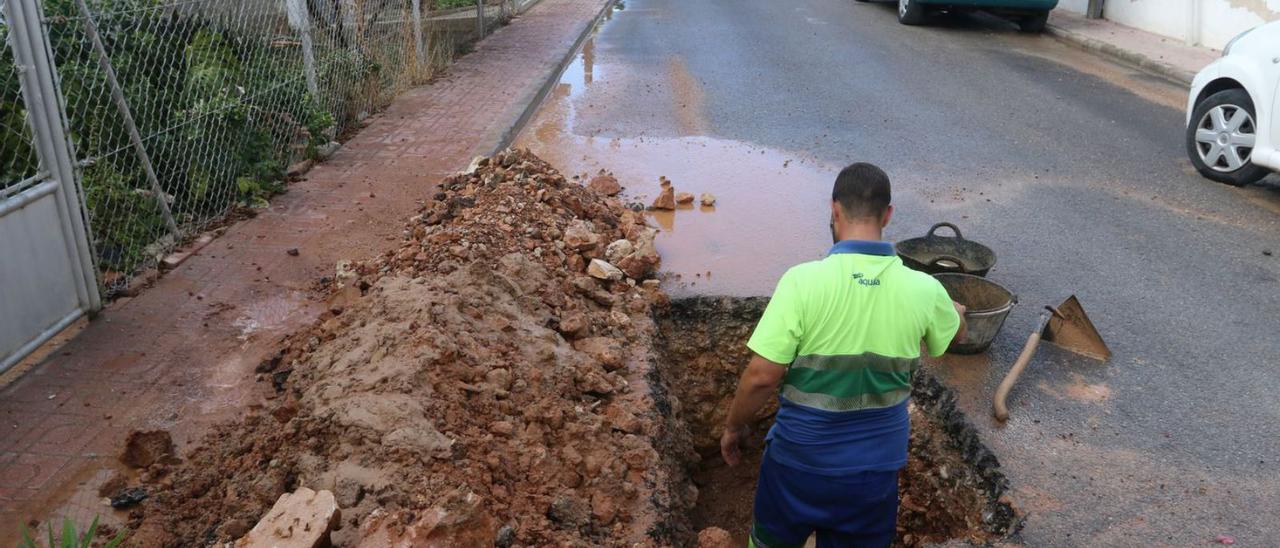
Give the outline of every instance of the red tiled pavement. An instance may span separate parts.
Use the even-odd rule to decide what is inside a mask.
[[[252,371],[283,335],[313,321],[322,307],[312,289],[318,277],[331,274],[337,261],[371,257],[398,237],[403,222],[438,179],[467,165],[474,155],[490,153],[501,144],[605,6],[607,0],[545,0],[477,45],[476,50],[455,63],[441,80],[406,92],[339,151],[253,219],[237,224],[134,299],[119,301],[100,314],[77,337],[0,392],[0,544],[13,545],[23,522],[65,514],[83,525],[98,515],[111,520],[112,511],[96,493],[98,486],[109,477],[125,434],[132,429],[169,429],[182,453],[210,424],[235,415],[260,389]],[[295,258],[285,251],[296,247],[301,251]]]

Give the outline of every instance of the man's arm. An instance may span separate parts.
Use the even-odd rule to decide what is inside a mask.
[[[730,466],[736,466],[741,460],[740,440],[761,409],[775,395],[786,372],[786,366],[768,360],[755,353],[741,377],[730,410],[721,442],[722,456]]]
[[[959,317],[959,326],[957,331],[952,340],[952,344],[959,341],[963,340],[967,332],[967,322],[965,315],[967,308],[958,302],[952,301],[953,304]]]

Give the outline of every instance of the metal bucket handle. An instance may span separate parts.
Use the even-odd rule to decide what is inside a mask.
[[[962,273],[969,273],[965,267],[964,262],[954,256],[946,255],[940,255],[930,262],[928,266],[937,268],[944,271]],[[952,267],[942,263],[944,260],[955,264],[956,266]]]
[[[939,228],[943,227],[950,228],[954,233],[954,239],[964,240],[960,230],[956,225],[948,222],[939,222],[931,227],[931,228],[926,235],[927,238],[938,237],[943,237],[941,236],[936,236],[935,231]]]

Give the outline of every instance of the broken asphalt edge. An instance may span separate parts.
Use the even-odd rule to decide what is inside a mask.
[[[618,0],[604,0],[601,8],[597,13],[580,31],[573,44],[548,74],[546,78],[538,87],[527,94],[525,100],[517,101],[514,105],[524,105],[523,110],[517,115],[513,114],[507,119],[514,119],[513,123],[504,129],[496,130],[500,135],[488,135],[477,147],[474,156],[490,156],[510,146],[523,129],[527,126],[552,90],[558,83],[564,71],[573,61],[587,39],[602,20],[616,4]],[[538,7],[534,5],[530,9]]]
[[[1142,70],[1167,80],[1172,83],[1190,87],[1195,73],[1155,59],[1140,53],[1122,48],[1113,44],[1087,36],[1081,33],[1058,26],[1051,22],[1045,27],[1045,33],[1061,41],[1104,56],[1128,65],[1133,65]]]

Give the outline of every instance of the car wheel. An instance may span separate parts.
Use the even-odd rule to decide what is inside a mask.
[[[1190,124],[1186,132],[1186,145],[1191,162],[1202,175],[1212,180],[1236,186],[1242,186],[1261,180],[1269,171],[1252,163],[1252,153],[1256,138],[1256,113],[1254,105],[1248,93],[1242,89],[1231,89],[1216,93],[1201,101],[1193,111]]]
[[[1021,31],[1027,33],[1039,33],[1044,31],[1049,17],[1049,11],[1045,11],[1037,12],[1024,16],[1018,22]]]
[[[898,0],[898,19],[901,24],[908,25],[919,25],[924,22],[925,6],[917,0]]]

